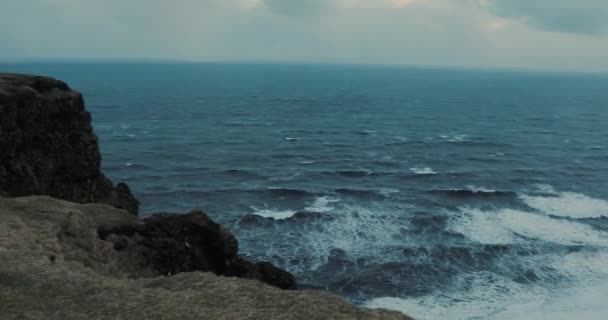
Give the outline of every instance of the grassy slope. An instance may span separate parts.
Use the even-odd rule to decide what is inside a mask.
[[[96,238],[97,226],[138,223],[133,216],[108,206],[94,204],[80,205],[47,197],[27,197],[14,199],[0,198],[0,319],[262,319],[408,319],[399,313],[357,309],[332,294],[315,291],[283,291],[252,280],[220,277],[209,273],[196,272],[179,274],[175,276],[128,279],[130,273],[146,274],[146,267],[122,253],[114,251],[111,244]]]

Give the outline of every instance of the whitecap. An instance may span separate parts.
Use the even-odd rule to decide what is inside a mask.
[[[318,197],[314,200],[312,204],[305,208],[306,211],[310,211],[314,212],[325,213],[334,210],[334,207],[329,206],[330,204],[340,202],[340,199],[330,197],[326,196],[321,196],[323,197]]]
[[[546,242],[567,245],[586,245],[608,247],[608,234],[581,223],[553,218],[545,215],[509,209],[503,209],[495,211],[485,211],[477,209],[464,209],[461,215],[451,219],[448,226],[448,230],[462,234],[466,237],[475,242],[483,244],[510,244],[523,242],[527,239],[533,239]]]
[[[497,191],[498,190],[486,188],[482,186],[480,187],[472,185],[468,185],[467,188],[472,191],[478,193],[496,193]]]
[[[449,222],[447,229],[449,231],[459,233],[463,235],[474,242],[484,244],[510,244],[515,243],[519,240],[514,233],[503,225],[497,212],[486,212],[476,209],[464,209],[462,214],[452,218]]]
[[[418,175],[434,175],[438,173],[433,170],[433,169],[429,167],[422,168],[416,167],[410,168],[411,169],[409,170]]]
[[[545,184],[538,184],[534,185],[539,192],[550,194],[555,194],[557,193],[553,186]]]
[[[592,198],[585,195],[572,192],[561,192],[553,196],[537,196],[521,195],[520,198],[529,206],[550,215],[577,218],[596,218],[604,216],[608,216],[608,201],[601,199]],[[551,187],[550,191],[556,192]]]
[[[301,140],[301,138],[287,137],[285,137],[284,140],[289,141],[297,141]]]
[[[434,320],[438,319],[449,320],[482,319],[490,319],[493,313],[514,303],[524,303],[535,296],[526,292],[522,285],[513,282],[509,279],[487,272],[479,272],[471,274],[465,274],[455,281],[455,286],[459,287],[458,283],[469,283],[471,289],[454,292],[449,291],[442,294],[424,296],[417,298],[405,299],[393,297],[384,297],[372,299],[366,303],[365,307],[374,309],[382,308],[401,312],[419,320]]]
[[[296,214],[296,211],[290,210],[282,210],[270,209],[266,208],[262,209],[255,207],[251,207],[254,211],[252,214],[260,216],[266,218],[271,218],[277,220],[282,220],[287,219],[291,217]]]
[[[608,294],[608,269],[604,266],[608,265],[608,252],[572,252],[564,256],[553,254],[539,257],[543,262],[526,260],[521,263],[536,265],[542,263],[549,270],[569,279],[557,291],[555,287],[547,287],[540,283],[531,285],[518,283],[507,277],[487,272],[476,272],[459,275],[452,284],[451,289],[420,297],[406,299],[395,297],[379,297],[368,301],[364,306],[370,308],[382,308],[401,312],[420,320],[432,320],[436,319],[453,320],[478,319],[499,320],[550,319],[583,319],[596,320],[605,319],[608,309],[605,299]]]
[[[465,139],[469,136],[468,135],[463,135],[465,134],[461,135],[455,135],[451,137],[451,138],[446,141],[450,142],[461,142],[465,141]]]

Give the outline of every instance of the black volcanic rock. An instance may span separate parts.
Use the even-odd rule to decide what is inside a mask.
[[[137,215],[139,203],[125,183],[116,186],[100,172],[101,157],[97,139],[91,127],[91,117],[84,107],[84,102],[81,94],[70,89],[66,83],[45,77],[11,74],[0,74],[0,193],[13,197],[33,195],[46,195],[79,203],[106,203]]]
[[[258,280],[283,289],[296,289],[295,279],[291,274],[268,263],[263,262],[255,263],[244,260],[238,256],[238,241],[229,230],[211,220],[203,211],[194,211],[187,214],[177,214],[163,213],[144,219],[143,223],[134,225],[123,225],[111,228],[100,228],[98,232],[101,239],[113,242],[115,250],[128,252],[132,256],[143,257],[144,263],[160,274],[165,275],[173,275],[181,272],[200,271],[207,271],[222,275]]]

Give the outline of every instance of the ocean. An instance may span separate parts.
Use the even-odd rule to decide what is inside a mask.
[[[606,319],[608,288],[608,75],[594,74],[327,65],[140,63],[40,63],[32,64],[0,64],[1,71],[41,74],[57,77],[83,93],[100,140],[104,172],[115,181],[127,182],[142,203],[142,216],[162,211],[185,212],[198,207],[231,229],[240,241],[240,251],[250,259],[269,261],[294,273],[302,287],[330,290],[361,306],[397,309],[419,319]]]

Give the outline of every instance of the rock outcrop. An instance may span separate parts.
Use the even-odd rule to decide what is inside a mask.
[[[220,227],[209,223],[199,212],[185,216],[184,221],[174,221],[167,229],[165,219],[173,219],[172,215],[164,215],[142,225],[138,218],[104,204],[77,204],[42,196],[20,198],[0,198],[0,319],[198,319],[262,319],[266,320],[281,319],[368,319],[405,320],[410,319],[399,313],[380,310],[357,309],[337,296],[325,292],[308,290],[282,290],[257,281],[228,277],[202,272],[183,272],[170,277],[158,275],[158,266],[148,262],[155,257],[154,251],[146,251],[146,240],[138,239],[137,233],[159,239],[157,245],[173,241],[166,234],[188,234],[177,230],[187,224],[186,228],[214,228],[219,237],[228,237]],[[208,239],[188,237],[190,246],[197,242],[217,248],[226,255],[235,251],[234,247]],[[115,237],[106,230],[125,230]],[[182,253],[175,257],[182,264],[186,255]],[[166,270],[172,269],[171,262],[167,261]],[[256,272],[265,273],[262,267]]]
[[[296,281],[291,274],[268,263],[253,263],[238,257],[238,241],[230,231],[213,221],[203,211],[195,211],[187,214],[158,214],[144,220],[139,224],[125,224],[117,226],[107,227],[100,226],[98,233],[101,239],[112,242],[115,250],[129,253],[129,256],[136,256],[159,275],[174,275],[181,272],[206,271],[221,275],[252,279],[256,279],[282,289],[296,289]]]
[[[126,184],[115,185],[100,172],[101,157],[97,139],[91,127],[91,116],[85,109],[82,95],[70,89],[66,83],[51,78],[11,74],[0,74],[0,194],[5,194],[9,196],[46,195],[79,203],[106,203],[137,215],[139,203]]]
[[[135,214],[130,219],[123,218],[123,223],[109,226],[100,225],[97,230],[100,237],[113,243],[114,250],[119,251],[142,267],[129,264],[127,276],[134,278],[165,275],[174,275],[181,272],[202,271],[212,272],[216,274],[260,280],[283,289],[295,289],[297,283],[291,274],[268,263],[252,263],[238,257],[238,240],[222,226],[214,222],[203,212],[193,212],[189,214],[158,214],[140,221],[135,218],[139,204],[126,184],[120,183],[116,186],[100,172],[101,157],[96,136],[92,130],[90,114],[85,110],[82,95],[70,89],[65,83],[51,78],[11,74],[0,74],[0,151],[0,195],[15,197],[31,195],[45,195],[80,203],[104,203]],[[70,239],[70,233],[62,233],[62,239]]]

